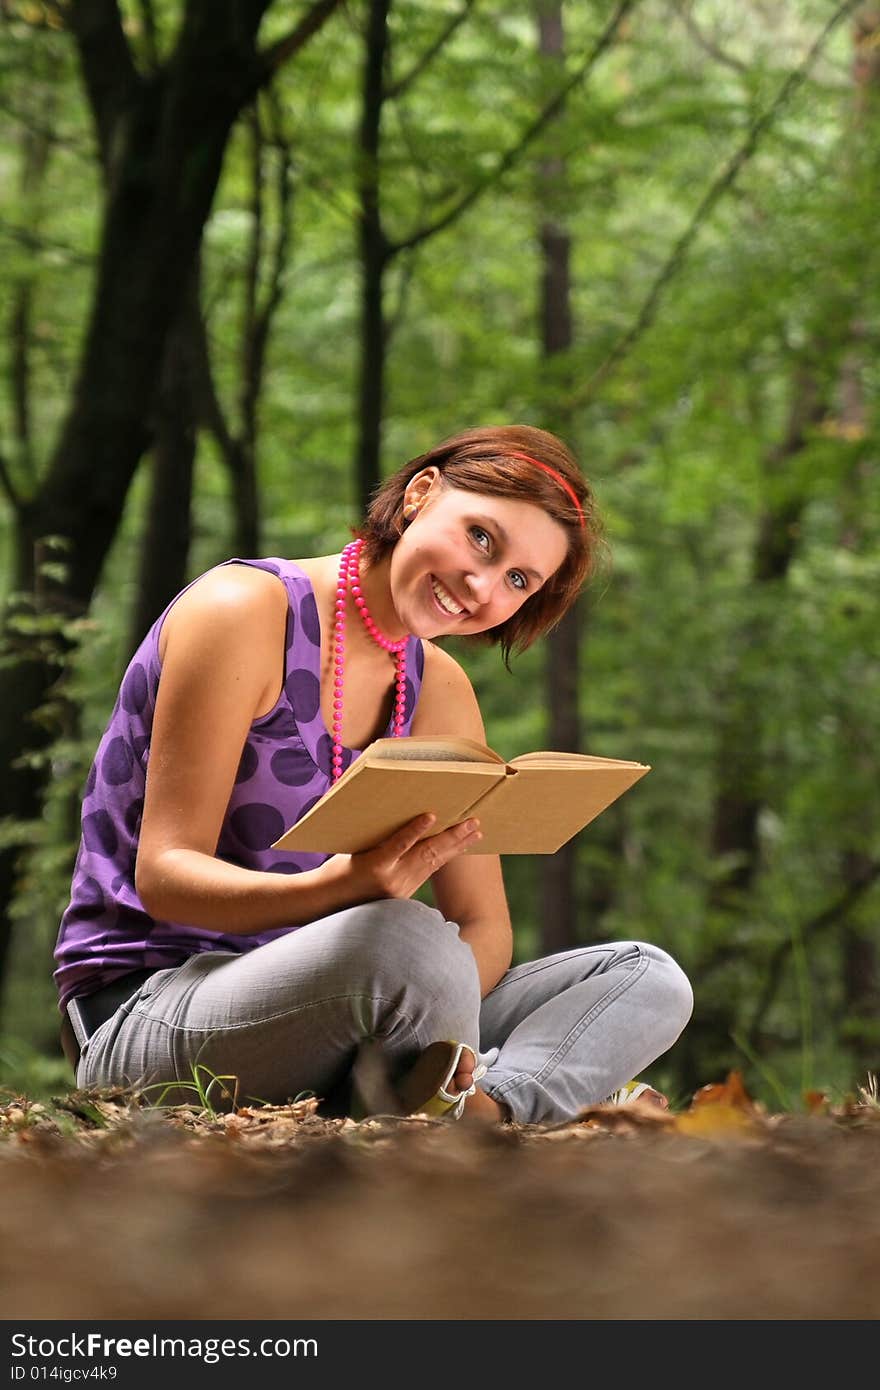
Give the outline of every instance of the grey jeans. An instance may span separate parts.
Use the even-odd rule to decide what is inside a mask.
[[[383,900],[336,913],[244,953],[200,952],[178,967],[155,972],[84,1045],[76,1074],[79,1087],[129,1086],[191,1080],[195,1062],[237,1079],[240,1104],[252,1098],[279,1104],[307,1090],[322,1098],[342,1094],[360,1045],[368,1038],[379,1040],[392,1078],[406,1070],[429,1043],[453,1038],[493,1059],[480,1087],[509,1108],[515,1122],[549,1123],[571,1117],[586,1105],[604,1100],[671,1047],[690,1018],[693,1000],[688,980],[669,954],[651,945],[628,942],[583,947],[513,967],[482,1001],[474,957],[455,926],[432,908],[415,901]],[[192,1100],[192,1094],[175,1087],[164,1103]]]

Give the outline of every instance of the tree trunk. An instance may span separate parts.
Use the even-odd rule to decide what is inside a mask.
[[[197,434],[193,350],[193,333],[198,330],[198,277],[194,275],[167,343],[155,415],[155,438],[151,461],[151,489],[146,521],[141,541],[139,578],[130,631],[129,652],[133,654],[153,622],[185,583],[191,534],[191,506]]]
[[[762,801],[758,779],[761,762],[761,697],[744,673],[733,678],[719,724],[720,732],[716,759],[717,791],[712,826],[712,851],[723,864],[709,895],[709,908],[735,907],[754,882],[758,860],[758,822]],[[808,497],[797,487],[773,505],[767,506],[758,523],[752,562],[753,583],[757,594],[768,585],[784,582],[798,547],[800,518]],[[769,484],[782,477],[805,446],[811,431],[826,410],[810,371],[800,366],[794,373],[788,427],[785,440],[766,458],[765,474]],[[742,632],[737,648],[747,660],[749,652],[767,650],[766,624],[762,616],[765,606],[759,597],[755,615]]]
[[[581,620],[577,604],[547,638],[545,673],[548,747],[577,752],[581,737],[578,694]],[[540,227],[542,274],[540,294],[541,338],[545,361],[550,365],[556,356],[571,350],[572,336],[570,269],[571,239],[567,229],[552,216],[546,216]],[[578,858],[577,841],[570,841],[554,855],[540,860],[540,925],[542,953],[548,954],[572,947],[579,939],[576,871]],[[562,7],[558,0],[538,5],[539,50],[561,82],[564,78],[564,37]],[[566,190],[566,166],[562,157],[544,157],[538,166],[538,193],[541,207],[564,206]],[[557,418],[547,424],[565,434],[565,421]]]
[[[234,118],[268,76],[267,61],[255,48],[258,26],[270,0],[188,0],[175,51],[160,73],[143,79],[132,62],[117,5],[111,0],[74,0],[67,12],[99,136],[107,190],[92,306],[71,403],[47,472],[32,502],[22,509],[9,590],[31,596],[24,602],[34,607],[34,546],[44,537],[62,537],[65,543],[66,577],[46,573],[46,603],[58,620],[86,612],[120,521],[132,476],[145,448],[165,342],[192,269],[218,181],[225,148]],[[5,659],[0,669],[0,765],[9,770],[0,785],[0,818],[28,819],[37,813],[47,769],[33,758],[53,736],[51,726],[34,724],[31,715],[45,703],[66,650],[62,632],[24,645],[13,610],[6,615],[2,636]],[[10,935],[9,904],[16,885],[18,854],[13,847],[0,851],[0,980],[6,963]],[[322,0],[302,23],[309,36],[332,10],[332,0]],[[297,30],[271,58],[275,65],[302,41]]]
[[[856,1071],[862,1079],[868,1071],[877,1072],[880,1061],[880,1042],[877,1020],[880,1015],[880,944],[877,929],[854,915],[844,922],[841,935],[844,1033]],[[880,94],[880,6],[867,4],[857,13],[853,29],[853,61],[855,141],[865,140],[868,112],[877,105]],[[866,349],[864,324],[858,320],[853,323],[852,348],[845,356],[839,384],[840,421],[848,438],[865,438],[868,430],[863,381]],[[850,474],[849,490],[852,496],[845,497],[841,544],[851,550],[863,544],[864,499],[860,496],[855,474]],[[871,859],[861,850],[849,849],[842,856],[842,876],[846,884],[855,885],[864,879]],[[857,162],[862,168],[870,165],[877,152],[868,149]],[[870,470],[871,462],[866,458],[863,465]]]
[[[707,915],[735,916],[741,911],[759,868],[759,818],[763,802],[760,780],[762,740],[762,692],[749,673],[753,653],[767,651],[771,642],[766,627],[767,600],[761,596],[768,586],[785,582],[799,542],[799,520],[807,499],[802,487],[793,485],[787,495],[779,486],[825,411],[810,371],[799,365],[793,372],[788,424],[784,440],[767,455],[764,466],[768,496],[781,492],[779,499],[766,507],[757,524],[752,559],[752,578],[755,597],[753,615],[739,634],[730,661],[730,677],[719,712],[715,761],[716,789],[711,826],[711,849],[718,868],[707,894]],[[702,1071],[722,1068],[737,1015],[737,1001],[722,987],[700,991],[700,964],[695,968],[696,1002],[693,1017],[677,1049],[686,1089],[699,1085]]]
[[[865,921],[860,924],[854,911],[852,917],[844,920],[840,927],[843,1006],[841,1036],[849,1052],[856,1078],[863,1083],[870,1071],[876,1075],[880,1070],[880,1036],[877,1031],[880,1014],[880,975],[876,926]],[[864,880],[871,868],[870,856],[852,849],[842,856],[842,877],[845,884],[853,887]]]
[[[388,16],[391,0],[370,0],[367,27],[358,153],[359,249],[361,268],[361,325],[358,392],[358,440],[355,466],[359,509],[365,511],[380,479],[381,433],[384,399],[386,331],[383,304],[384,276],[388,261],[388,247],[381,224],[379,166],[385,65],[388,48]]]

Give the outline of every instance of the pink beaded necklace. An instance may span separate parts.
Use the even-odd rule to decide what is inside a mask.
[[[395,699],[392,732],[395,737],[402,736],[405,720],[406,684],[406,648],[408,637],[393,641],[380,631],[370,613],[361,589],[359,579],[360,554],[364,544],[363,538],[358,538],[347,545],[342,552],[337,580],[334,631],[334,666],[331,782],[335,782],[342,773],[343,752],[342,737],[346,606],[349,589],[370,637],[381,647],[395,657]]]

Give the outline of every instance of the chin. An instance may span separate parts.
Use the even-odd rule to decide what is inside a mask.
[[[448,625],[441,623],[434,618],[416,622],[410,629],[413,636],[423,640],[435,641],[454,634],[450,632]]]

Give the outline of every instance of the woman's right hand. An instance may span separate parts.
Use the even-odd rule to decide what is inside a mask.
[[[354,854],[339,854],[326,861],[317,872],[326,874],[328,878],[345,880],[351,888],[353,902],[363,902],[386,898],[409,899],[429,878],[446,864],[482,838],[478,820],[467,820],[434,835],[425,835],[436,818],[430,814],[424,814],[407,823],[372,849]]]

